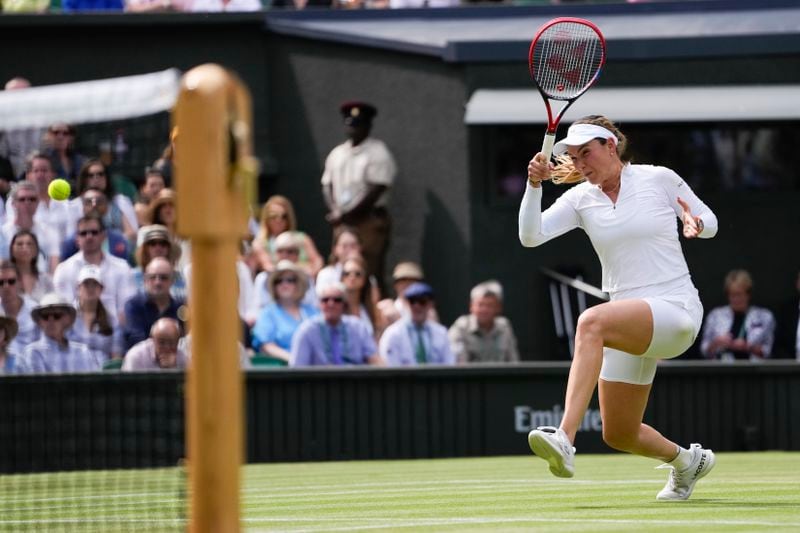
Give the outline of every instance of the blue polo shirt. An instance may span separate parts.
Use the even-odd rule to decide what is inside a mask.
[[[157,307],[144,292],[140,292],[127,301],[124,307],[125,320],[124,333],[124,345],[126,351],[139,342],[149,338],[150,330],[153,324],[161,318],[172,318],[178,320],[183,328],[183,322],[178,316],[178,309],[184,305],[184,301],[170,297],[170,303],[164,312],[160,313]]]

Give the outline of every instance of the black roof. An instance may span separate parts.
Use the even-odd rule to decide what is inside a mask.
[[[312,39],[433,56],[448,62],[495,62],[516,61],[526,56],[531,39],[542,24],[556,16],[575,16],[589,19],[599,26],[607,40],[609,59],[654,59],[658,58],[788,54],[800,52],[800,3],[796,0],[696,0],[688,1],[538,6],[487,6],[427,9],[383,10],[308,10],[290,12],[270,11],[266,13],[267,27],[276,33]]]

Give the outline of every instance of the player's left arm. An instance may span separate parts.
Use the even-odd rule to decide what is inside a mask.
[[[710,208],[698,197],[687,183],[672,171],[667,180],[667,193],[670,197],[673,208],[683,224],[683,235],[687,238],[711,238],[716,235],[718,228],[718,221],[716,216]]]

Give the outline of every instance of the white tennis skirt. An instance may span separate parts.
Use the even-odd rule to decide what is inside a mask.
[[[653,335],[650,345],[643,355],[633,355],[616,349],[604,348],[604,356],[600,376],[602,380],[644,385],[652,383],[656,372],[658,360],[674,358],[685,352],[694,342],[701,329],[703,314],[703,309],[698,293],[691,280],[690,275],[663,283],[619,292],[612,295],[611,300],[641,299],[647,302],[653,315]]]

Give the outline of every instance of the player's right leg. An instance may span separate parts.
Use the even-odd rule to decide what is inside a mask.
[[[637,299],[610,302],[593,307],[582,313],[576,329],[575,350],[568,380],[563,419],[558,429],[545,427],[535,429],[529,435],[529,445],[534,453],[547,461],[553,474],[562,477],[572,477],[574,470],[573,462],[574,450],[572,443],[597,385],[603,360],[603,347],[610,346],[631,353],[645,353],[652,339],[653,323],[650,307],[646,301]]]
[[[608,302],[589,308],[580,315],[576,329],[575,348],[569,375],[565,400],[564,416],[560,425],[572,443],[581,423],[598,382],[603,361],[603,348],[608,347],[632,354],[643,354],[651,343],[653,332],[653,316],[649,304],[643,299],[631,299]]]
[[[530,431],[528,438],[529,447],[535,455],[547,461],[552,474],[558,477],[571,478],[574,474],[574,459],[575,449],[566,434],[559,428],[548,426],[542,426]]]

